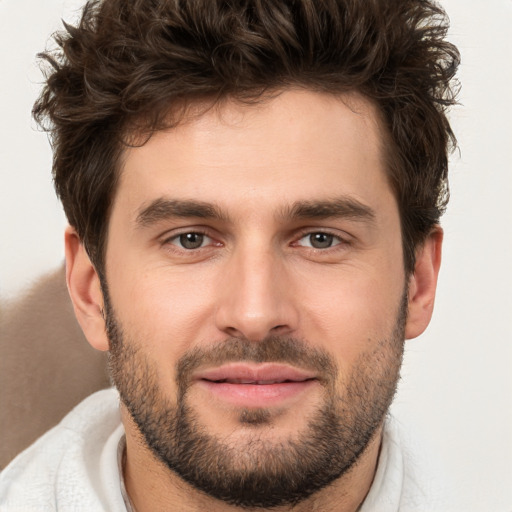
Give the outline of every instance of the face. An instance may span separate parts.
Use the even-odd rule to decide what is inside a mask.
[[[401,360],[407,304],[398,207],[385,175],[376,111],[358,96],[337,97],[302,91],[288,91],[255,107],[227,102],[166,132],[156,133],[144,146],[126,149],[109,227],[104,288],[113,377],[133,421],[127,428],[127,436],[138,436],[167,467],[194,486],[215,497],[238,505],[266,507],[298,502],[347,472],[378,430],[394,393]]]

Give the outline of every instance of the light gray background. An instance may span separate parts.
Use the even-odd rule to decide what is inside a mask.
[[[512,164],[512,0],[443,0],[452,21],[451,38],[460,48],[463,60],[460,72],[462,84],[461,105],[453,111],[451,118],[459,140],[461,153],[453,154],[451,168],[451,204],[443,222],[445,233],[444,257],[434,318],[427,332],[419,338],[408,342],[402,382],[392,410],[415,436],[422,437],[441,464],[440,468],[455,483],[450,490],[464,512],[512,512]],[[49,34],[60,27],[60,18],[75,20],[80,0],[0,0],[0,297],[10,297],[19,292],[36,276],[58,265],[63,259],[63,231],[65,220],[53,190],[50,177],[51,152],[45,135],[36,130],[29,115],[42,78],[35,63],[35,54],[44,48]]]

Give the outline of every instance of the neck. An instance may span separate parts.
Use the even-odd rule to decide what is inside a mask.
[[[263,512],[268,509],[255,508],[251,509],[237,507],[208,496],[184,481],[157,459],[143,441],[127,414],[123,414],[123,421],[125,425],[127,448],[124,471],[125,486],[136,512],[167,512],[171,511],[188,512],[198,512],[206,510],[210,512]],[[371,486],[377,465],[382,433],[381,426],[356,462],[347,473],[299,504],[271,508],[272,512],[311,512],[315,511],[330,512],[356,512],[364,500]]]

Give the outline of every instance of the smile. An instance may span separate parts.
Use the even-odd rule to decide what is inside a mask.
[[[318,383],[318,379],[315,375],[308,371],[282,364],[267,363],[257,365],[245,363],[231,363],[223,366],[200,371],[195,377],[195,382],[214,400],[240,407],[259,408],[277,406],[283,406],[296,400]]]
[[[239,384],[262,385],[280,384],[285,383],[299,382],[303,382],[311,379],[305,379],[300,381],[288,380],[289,379],[283,380],[263,380],[241,379],[231,379],[227,378],[227,379],[212,381],[218,383]],[[207,380],[209,379],[204,379]]]

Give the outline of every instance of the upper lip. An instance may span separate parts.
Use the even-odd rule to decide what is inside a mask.
[[[194,380],[205,380],[213,382],[226,382],[236,384],[270,384],[286,382],[302,382],[308,380],[315,379],[316,375],[313,372],[284,364],[274,363],[253,364],[247,363],[230,363],[217,367],[204,369],[195,373]]]

